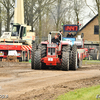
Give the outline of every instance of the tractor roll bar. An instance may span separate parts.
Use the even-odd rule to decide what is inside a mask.
[[[48,35],[48,41],[51,45],[51,34],[54,34],[59,33],[61,36],[61,42],[62,40],[62,34],[58,31],[51,31]]]

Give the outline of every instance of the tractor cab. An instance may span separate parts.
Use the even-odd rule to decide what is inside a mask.
[[[22,25],[18,24],[13,24],[12,28],[11,39],[22,39],[23,36],[26,36],[26,27]]]
[[[58,52],[61,51],[61,41],[62,41],[62,34],[59,31],[53,31],[48,34],[48,42],[49,44],[48,45],[52,45],[51,47],[53,47],[54,44],[54,47],[56,47]],[[61,40],[59,40],[59,37],[56,38],[59,40],[59,43],[58,42],[54,43],[52,42],[52,37],[55,37],[56,34],[57,36],[60,35],[61,36]],[[55,45],[56,45],[56,46]]]
[[[56,34],[58,37],[58,33],[61,37],[61,40],[59,40],[61,43],[62,39],[62,34],[58,31],[53,31],[49,33],[48,36],[48,41],[50,45],[52,43],[52,39]]]
[[[35,32],[30,32],[31,28],[31,26],[27,26],[26,24],[21,24],[15,23],[17,24],[13,23],[10,25],[12,25],[12,29],[11,32],[4,32],[0,39],[0,42],[14,43],[19,43],[24,44],[28,45],[27,44],[31,45],[32,43],[33,40],[34,42],[35,38]]]

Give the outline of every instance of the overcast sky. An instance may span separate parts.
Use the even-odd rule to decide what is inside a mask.
[[[84,25],[89,22],[90,19],[91,21],[91,17],[92,19],[95,15],[96,14],[97,14],[96,10],[94,15],[93,13],[88,6],[87,8],[86,6],[85,11],[85,15],[84,13],[85,16],[83,21],[83,25]],[[93,8],[95,4],[95,0],[87,0],[87,4],[93,6],[90,8],[94,9]],[[91,14],[90,18],[89,15],[88,17],[89,13],[91,13]]]

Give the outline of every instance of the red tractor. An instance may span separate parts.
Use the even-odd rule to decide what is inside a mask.
[[[62,41],[62,34],[61,34],[58,32],[57,32],[53,31],[55,32],[50,32],[48,36],[48,41],[41,42],[41,43],[38,48],[37,50],[34,42],[32,48],[31,66],[32,69],[42,69],[50,66],[54,66],[59,67],[63,70],[64,70],[68,71],[69,69],[74,70],[75,70],[79,67],[77,66],[81,66],[82,59],[83,59],[81,54],[83,53],[78,53],[77,49],[77,45],[76,44],[72,46],[70,45],[70,41]],[[51,35],[55,33],[57,33],[61,35],[61,39],[59,44],[53,43],[51,41]]]

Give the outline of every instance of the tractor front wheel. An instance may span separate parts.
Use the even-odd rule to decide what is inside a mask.
[[[37,70],[41,69],[41,64],[42,66],[41,61],[41,50],[39,48],[36,52],[35,50],[34,57],[34,69],[39,69]]]
[[[31,69],[34,69],[34,53],[36,50],[36,44],[34,42],[32,45],[31,58]]]
[[[64,70],[68,71],[69,69],[69,52],[63,52],[62,57],[62,70]]]

